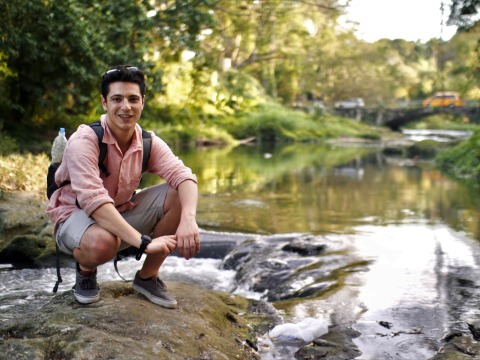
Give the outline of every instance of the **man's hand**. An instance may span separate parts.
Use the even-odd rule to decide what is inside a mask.
[[[145,251],[148,254],[160,254],[166,256],[173,252],[177,246],[177,241],[175,235],[166,235],[168,236],[163,236],[152,239],[152,241],[147,247]]]
[[[177,243],[177,248],[180,256],[184,257],[187,260],[195,255],[195,253],[200,251],[200,242],[199,229],[194,216],[182,216],[180,223],[177,229],[176,235]]]

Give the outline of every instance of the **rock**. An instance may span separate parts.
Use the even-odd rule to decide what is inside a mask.
[[[0,263],[6,263],[13,264],[19,267],[37,267],[48,265],[54,266],[55,242],[53,236],[53,228],[45,212],[46,204],[46,200],[37,194],[16,191],[4,193],[0,201]]]
[[[264,298],[269,301],[276,301],[294,298],[318,296],[336,285],[335,281],[331,281],[331,273],[322,266],[317,256],[326,251],[327,247],[324,240],[321,236],[314,236],[298,234],[283,236],[277,235],[250,240],[239,243],[224,259],[221,266],[223,269],[236,271],[235,283],[239,287],[249,288],[256,292],[264,294]],[[298,288],[298,278],[312,280],[305,283],[304,287]],[[283,261],[286,257],[289,261]]]
[[[311,343],[300,348],[295,354],[295,359],[302,360],[307,359],[351,360],[361,355],[362,354],[354,343],[352,339],[357,337],[361,334],[352,328],[340,326],[333,326],[329,328],[328,333],[316,339]]]
[[[22,235],[14,237],[0,252],[0,263],[22,264],[23,265],[27,264],[32,265],[37,261],[45,256],[49,255],[55,251],[55,246],[51,237],[43,237],[31,234],[27,235]]]
[[[74,299],[70,290],[53,297],[47,304],[35,309],[35,305],[19,310],[14,307],[4,310],[0,324],[0,352],[5,359],[140,359],[223,359],[260,359],[256,351],[258,325],[272,321],[267,315],[251,311],[260,307],[243,298],[222,292],[207,290],[191,284],[167,283],[170,292],[178,299],[178,309],[166,309],[153,304],[133,290],[130,284],[119,282],[108,282],[101,285],[101,301],[87,306],[78,304]]]
[[[322,253],[326,250],[326,244],[318,244],[312,243],[314,244],[308,242],[309,239],[303,239],[300,241],[294,241],[284,246],[281,250],[297,253],[301,255],[306,256],[318,255]]]
[[[458,336],[451,337],[449,341],[440,348],[436,355],[428,360],[463,360],[480,359],[480,344],[469,336],[460,336],[456,335]]]
[[[473,338],[478,341],[480,340],[480,321],[476,320],[469,320],[467,323],[468,328],[472,334]]]
[[[388,329],[391,329],[393,325],[393,324],[387,321],[378,321],[378,324]]]

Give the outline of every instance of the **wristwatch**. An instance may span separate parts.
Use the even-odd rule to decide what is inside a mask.
[[[141,244],[136,255],[136,259],[137,261],[140,260],[142,255],[145,251],[147,247],[152,241],[151,237],[147,235],[142,235],[141,238]]]

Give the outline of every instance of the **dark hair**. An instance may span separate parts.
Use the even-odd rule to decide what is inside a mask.
[[[143,72],[136,67],[128,65],[119,65],[110,69],[103,75],[101,85],[101,90],[102,96],[106,99],[109,91],[109,87],[111,83],[116,82],[128,82],[135,83],[139,85],[141,95],[144,96],[146,91],[145,78]]]

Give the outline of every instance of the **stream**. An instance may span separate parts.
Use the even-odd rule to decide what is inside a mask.
[[[207,245],[221,238],[225,245],[219,253],[206,246],[199,256],[188,261],[174,256],[168,258],[161,270],[162,278],[171,281],[192,282],[208,288],[221,290],[272,303],[286,323],[297,324],[312,317],[319,325],[312,332],[331,324],[348,324],[362,334],[353,340],[363,354],[356,359],[430,359],[439,348],[442,337],[455,330],[467,334],[466,321],[480,318],[480,283],[478,279],[480,246],[479,194],[441,175],[430,162],[415,162],[399,157],[387,157],[375,146],[355,146],[305,144],[274,147],[242,146],[227,148],[211,148],[177,152],[180,158],[198,175],[200,198],[197,219],[202,232],[201,238]],[[7,264],[0,267],[0,313],[6,313],[7,308],[35,301],[40,304],[49,300],[56,277],[55,269],[13,269]],[[263,359],[292,359],[299,345],[281,341],[266,334],[260,340],[259,352]],[[446,139],[469,136],[464,133],[421,132],[404,134],[411,139],[423,139],[429,136]],[[132,279],[140,264],[130,257],[119,262],[119,269],[124,277]],[[111,262],[99,267],[98,281],[119,280]],[[63,282],[58,291],[67,291],[74,285],[74,267],[62,269]],[[145,186],[156,184],[157,178],[145,177]]]

